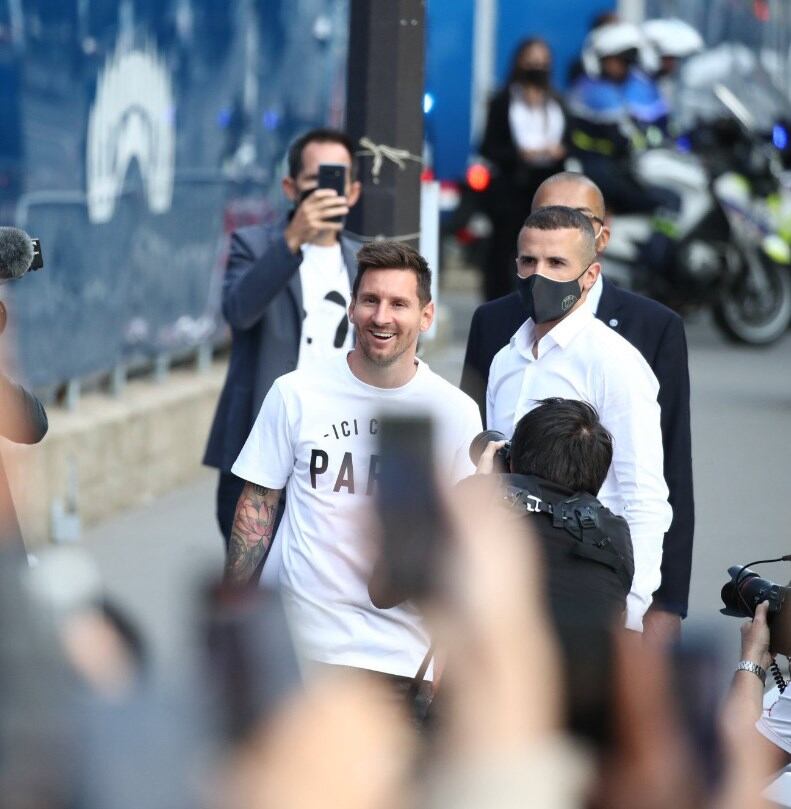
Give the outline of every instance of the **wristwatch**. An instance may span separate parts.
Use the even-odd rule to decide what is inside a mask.
[[[747,671],[756,675],[765,686],[766,676],[766,671],[762,667],[750,660],[741,660],[736,667],[736,671]]]

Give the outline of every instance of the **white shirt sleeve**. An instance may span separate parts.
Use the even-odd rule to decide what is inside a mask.
[[[494,411],[495,401],[494,403],[493,382],[497,376],[499,370],[497,358],[496,354],[490,366],[488,377],[486,393],[486,420],[485,429],[493,429],[490,425],[494,424],[495,415]]]
[[[231,470],[236,476],[246,481],[271,489],[283,489],[293,469],[294,461],[293,432],[287,405],[277,380],[267,394],[248,438]]]
[[[651,604],[653,592],[659,587],[664,535],[672,520],[672,510],[668,501],[668,490],[663,471],[664,459],[660,420],[660,408],[656,399],[658,384],[649,366],[635,357],[631,367],[622,367],[620,373],[610,374],[603,380],[605,406],[600,416],[604,425],[612,434],[614,443],[613,474],[622,506],[622,515],[629,525],[633,546],[635,570],[632,588],[627,600],[627,628],[642,630],[642,617]]]
[[[470,399],[467,404],[465,415],[462,421],[461,433],[458,437],[457,449],[455,454],[452,480],[453,484],[475,473],[475,467],[470,459],[469,452],[470,446],[473,440],[482,430],[480,412],[477,405]]]

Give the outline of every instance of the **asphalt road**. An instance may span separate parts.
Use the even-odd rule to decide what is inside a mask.
[[[728,566],[791,553],[791,344],[791,333],[768,349],[748,349],[727,344],[705,316],[700,316],[687,323],[692,384],[693,444],[697,522],[689,617],[685,625],[690,635],[704,627],[724,643],[726,654],[738,660],[738,620],[719,615],[719,594]],[[163,671],[177,672],[196,635],[195,590],[208,575],[221,567],[222,547],[213,516],[214,475],[196,468],[195,482],[145,506],[115,518],[85,533],[82,544],[95,556],[109,591],[136,616],[148,635]],[[446,297],[454,312],[452,338],[441,350],[429,350],[429,361],[433,368],[455,383],[459,379],[467,315],[475,304],[472,295],[460,292]],[[791,579],[791,564],[761,567],[766,575],[782,583]]]

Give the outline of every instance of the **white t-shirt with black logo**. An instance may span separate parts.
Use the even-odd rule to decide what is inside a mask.
[[[305,316],[302,323],[299,353],[297,368],[315,368],[328,358],[347,351],[352,346],[352,331],[347,314],[351,296],[349,278],[339,242],[331,246],[308,244],[302,246],[302,262],[299,270]]]
[[[270,489],[288,488],[285,512],[263,571],[265,580],[273,565],[302,650],[307,659],[412,677],[428,649],[428,639],[417,612],[408,604],[381,611],[370,602],[367,586],[376,551],[365,527],[377,470],[377,419],[385,412],[432,415],[435,423],[435,448],[438,474],[451,484],[475,471],[467,455],[471,441],[481,430],[480,414],[474,401],[419,362],[415,376],[402,388],[384,389],[370,386],[353,375],[345,353],[309,373],[299,369],[277,379],[267,395],[252,430],[232,470],[240,478]]]

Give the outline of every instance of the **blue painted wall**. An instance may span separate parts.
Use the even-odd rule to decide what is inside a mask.
[[[426,90],[434,97],[434,107],[426,116],[426,136],[432,148],[435,174],[441,179],[455,179],[463,175],[471,149],[470,138],[470,101],[472,74],[472,53],[475,0],[427,0]],[[499,0],[498,9],[495,68],[498,84],[505,77],[515,46],[522,38],[538,34],[548,40],[555,56],[554,79],[558,88],[564,89],[569,66],[578,58],[582,42],[592,19],[600,12],[614,10],[615,0]]]
[[[432,148],[435,174],[441,178],[454,177],[465,170],[470,134],[470,101],[472,78],[472,53],[475,0],[427,0],[426,68],[426,91],[434,98],[434,107],[425,117],[425,136]]]
[[[547,40],[552,50],[554,58],[553,79],[557,88],[564,89],[569,68],[579,56],[582,43],[589,29],[591,21],[600,13],[614,10],[616,3],[611,0],[557,0],[550,2],[543,0],[502,0],[499,4],[496,69],[498,84],[504,80],[515,48],[519,41],[526,37],[539,36]]]

